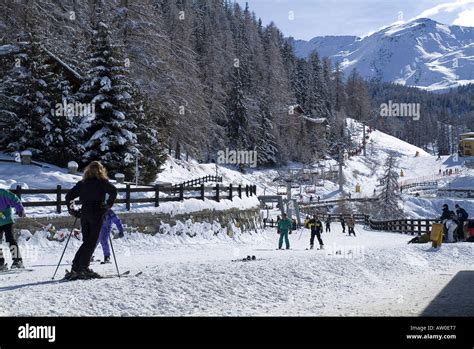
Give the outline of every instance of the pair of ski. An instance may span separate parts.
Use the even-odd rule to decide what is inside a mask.
[[[4,269],[0,271],[0,275],[7,274],[16,274],[24,272],[29,272],[33,271],[33,269],[25,268],[12,268],[8,269],[8,265],[5,265],[5,269]]]
[[[87,280],[85,281],[92,280],[109,279],[113,278],[132,277],[137,277],[143,274],[143,272],[139,272],[135,274],[131,274],[131,271],[129,270],[119,274],[117,274],[103,275],[99,278],[77,279],[71,280],[63,278],[64,279],[57,280],[60,282],[69,282],[81,280]],[[66,272],[69,272],[67,269]]]

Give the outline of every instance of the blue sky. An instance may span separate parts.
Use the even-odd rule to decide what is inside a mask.
[[[446,24],[454,24],[474,27],[474,0],[236,0],[244,6],[247,1],[251,10],[267,24],[272,21],[282,30],[285,35],[307,40],[316,36],[327,35],[355,35],[362,36],[400,20],[407,21],[419,17],[427,17]]]

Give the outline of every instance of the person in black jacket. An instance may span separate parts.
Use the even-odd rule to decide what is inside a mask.
[[[464,239],[464,224],[468,218],[469,216],[465,209],[456,204],[455,206],[456,210],[456,214],[458,219],[458,240],[463,241]]]
[[[331,222],[331,218],[329,214],[328,215],[325,222],[326,226],[325,225],[325,230],[326,232],[330,232],[331,230],[330,226]]]
[[[308,226],[309,226],[311,230],[310,245],[310,249],[314,249],[314,239],[316,236],[320,245],[320,249],[324,249],[324,244],[321,237],[321,233],[323,232],[323,226],[322,222],[318,219],[316,215],[314,215],[312,219],[308,221]]]
[[[439,219],[440,220],[442,221],[444,228],[444,237],[447,243],[448,242],[454,242],[454,235],[458,226],[457,227],[458,221],[458,219],[455,213],[451,210],[450,210],[448,205],[447,204],[443,204],[442,209],[442,214]]]
[[[448,220],[451,219],[451,212],[447,204],[443,204],[442,209],[442,214],[440,218],[438,218],[442,221]]]
[[[82,204],[80,214],[83,243],[77,251],[72,263],[72,269],[70,273],[66,274],[65,278],[73,280],[78,279],[99,278],[100,276],[89,268],[90,261],[98,242],[103,221],[104,216],[107,210],[112,207],[117,195],[117,191],[114,185],[109,182],[106,169],[99,161],[92,161],[86,168],[84,172],[83,179],[76,184],[66,195],[66,203],[70,214],[77,215],[70,202],[79,197]]]

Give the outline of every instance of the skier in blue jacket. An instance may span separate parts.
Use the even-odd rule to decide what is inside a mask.
[[[25,217],[25,212],[20,200],[15,194],[10,191],[4,189],[0,189],[0,244],[4,235],[9,246],[13,261],[11,268],[24,268],[23,263],[18,246],[13,234],[13,228],[14,220],[12,216],[12,208],[14,208],[17,214],[21,217]],[[5,261],[2,247],[0,246],[0,271],[6,270],[7,268]]]
[[[104,260],[101,264],[111,263],[110,259],[110,255],[109,236],[114,223],[119,231],[119,236],[121,239],[124,235],[124,230],[120,218],[116,215],[112,209],[108,209],[104,217],[104,220],[100,234],[99,240],[102,247],[104,256]]]

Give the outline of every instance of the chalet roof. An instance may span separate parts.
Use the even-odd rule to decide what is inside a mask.
[[[83,80],[82,76],[74,69],[69,65],[62,60],[57,56],[47,49],[43,47],[40,48],[50,57],[53,62],[64,70],[67,75],[80,84]],[[10,44],[0,46],[0,56],[6,56],[17,53],[21,52],[23,46],[28,44],[23,42],[14,45]]]
[[[83,78],[82,77],[79,73],[66,63],[63,61],[58,57],[47,49],[43,47],[44,52],[54,61],[60,66],[67,72],[73,76],[74,78],[80,82],[82,82]]]

